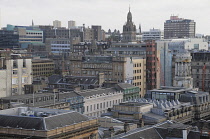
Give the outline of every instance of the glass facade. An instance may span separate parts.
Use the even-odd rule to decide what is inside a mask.
[[[177,100],[178,99],[179,101],[180,97],[180,93],[165,92],[151,92],[151,95],[152,99],[163,100],[169,100],[169,101],[173,100]]]

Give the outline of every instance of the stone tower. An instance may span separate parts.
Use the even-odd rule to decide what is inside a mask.
[[[126,42],[135,42],[136,40],[136,27],[132,21],[132,15],[130,11],[130,7],[129,6],[129,11],[127,15],[127,21],[125,25],[123,27],[123,40],[121,41]]]
[[[173,82],[173,86],[179,87],[192,88],[193,88],[193,78],[191,76],[191,60],[192,58],[189,52],[181,52],[183,53],[178,53],[175,57],[175,76]]]

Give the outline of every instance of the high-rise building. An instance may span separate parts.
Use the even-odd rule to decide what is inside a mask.
[[[71,20],[69,21],[68,22],[68,28],[74,28],[76,26],[76,22],[72,20]]]
[[[147,84],[147,90],[151,90],[157,88],[161,87],[160,86],[160,62],[161,64],[160,57],[160,51],[157,47],[157,43],[153,41],[149,42],[147,42],[146,47],[146,53],[147,51],[146,58],[146,68]]]
[[[61,21],[57,20],[53,21],[53,24],[54,28],[60,28],[61,26]]]
[[[170,20],[166,20],[164,24],[164,37],[165,39],[174,38],[194,38],[195,36],[196,24],[197,23],[193,21],[195,20],[186,19],[182,18],[180,18],[177,16],[172,16],[171,15]]]
[[[123,27],[123,40],[121,41],[126,42],[135,42],[136,40],[136,27],[132,21],[132,15],[130,11],[130,7],[129,10],[129,11],[127,15],[127,21],[125,25]]]

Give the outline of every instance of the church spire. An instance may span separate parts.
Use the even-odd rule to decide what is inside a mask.
[[[132,15],[130,11],[130,4],[129,6],[129,11],[127,15],[127,22],[132,22]]]
[[[130,11],[130,3],[129,5],[129,13]]]
[[[32,26],[34,26],[34,23],[32,18]]]
[[[141,35],[141,24],[139,24],[139,32]]]

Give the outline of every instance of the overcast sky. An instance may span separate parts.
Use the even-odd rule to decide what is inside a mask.
[[[62,26],[67,27],[67,22],[70,20],[75,20],[77,25],[80,26],[84,23],[86,26],[97,25],[101,25],[106,32],[110,28],[111,30],[116,29],[122,31],[122,25],[126,22],[127,14],[130,5],[133,18],[133,21],[137,27],[140,23],[142,26],[142,31],[146,31],[154,27],[155,28],[163,30],[163,27],[165,20],[169,19],[172,14],[177,15],[180,17],[188,19],[193,19],[196,23],[196,33],[202,33],[200,34],[210,35],[210,0],[0,0],[1,20],[1,27],[5,27],[6,24],[19,25],[31,25],[32,19],[33,19],[35,25],[52,25],[53,20],[59,20],[62,22]]]

